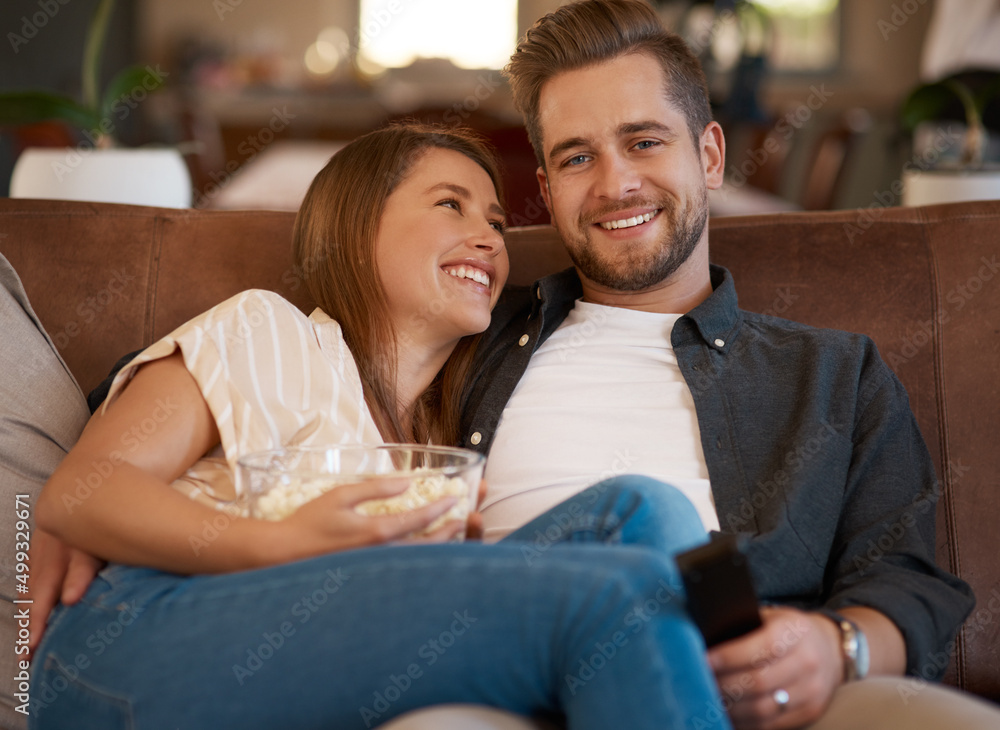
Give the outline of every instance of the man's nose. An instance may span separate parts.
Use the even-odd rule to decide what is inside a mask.
[[[626,160],[617,156],[605,156],[598,162],[597,169],[598,176],[595,182],[595,193],[598,197],[617,200],[637,191],[641,185],[639,175],[631,164]]]

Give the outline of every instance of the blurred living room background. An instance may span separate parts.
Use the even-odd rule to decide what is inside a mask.
[[[535,183],[535,160],[500,69],[531,22],[562,3],[556,0],[118,0],[111,19],[102,66],[103,78],[134,62],[164,77],[164,88],[128,99],[117,124],[120,143],[128,147],[171,146],[181,151],[192,179],[192,207],[295,209],[312,176],[340,144],[393,119],[410,117],[471,126],[486,135],[502,153],[510,222],[515,225],[548,223]],[[920,163],[919,141],[901,124],[901,106],[914,87],[958,71],[1000,70],[1000,4],[994,0],[769,0],[701,2],[662,0],[653,3],[667,26],[684,35],[706,67],[716,117],[727,134],[727,184],[711,198],[713,215],[898,205],[903,169]],[[0,52],[0,91],[43,88],[78,96],[85,32],[99,0],[4,0],[0,8],[5,47]],[[0,128],[0,194],[7,195],[15,160],[28,147],[88,147],[88,135],[58,122]],[[957,156],[962,129],[949,123],[936,154]],[[983,116],[987,128],[996,126],[1000,103],[987,102]],[[994,139],[986,157],[998,157]]]

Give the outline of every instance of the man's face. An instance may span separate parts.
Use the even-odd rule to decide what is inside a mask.
[[[723,142],[714,122],[694,146],[684,115],[666,100],[664,75],[658,62],[646,54],[633,54],[604,63],[558,74],[542,87],[539,112],[546,166],[538,170],[539,182],[554,223],[584,279],[606,289],[621,292],[643,291],[668,281],[701,245],[707,247],[707,188],[721,186]]]

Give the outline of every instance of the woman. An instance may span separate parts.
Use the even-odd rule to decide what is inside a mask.
[[[235,497],[233,470],[238,455],[283,445],[390,441],[451,442],[471,349],[468,337],[484,330],[508,271],[494,158],[474,138],[454,130],[404,125],[366,135],[339,152],[313,182],[295,224],[294,253],[319,307],[308,319],[274,293],[246,291],[183,326],[144,352],[117,377],[108,400],[46,486],[38,505],[38,526],[110,562],[78,604],[55,611],[33,662],[31,727],[373,727],[409,709],[444,702],[479,702],[523,713],[564,713],[571,728],[685,727],[699,717],[705,727],[726,726],[700,640],[678,605],[675,569],[663,552],[696,542],[703,534],[663,524],[662,513],[677,514],[677,501],[641,485],[599,484],[495,546],[440,544],[465,527],[452,522],[421,538],[411,536],[452,507],[450,498],[400,516],[365,517],[352,509],[359,502],[400,492],[402,487],[375,483],[338,487],[277,523],[220,515],[214,507]],[[560,541],[648,541],[663,550],[589,545],[526,545],[546,517],[559,522],[560,511],[589,514],[588,529],[562,535]],[[92,487],[83,500],[75,489],[81,480]]]

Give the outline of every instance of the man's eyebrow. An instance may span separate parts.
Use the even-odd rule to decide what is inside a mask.
[[[469,190],[463,186],[455,183],[445,182],[440,182],[427,189],[424,193],[430,193],[445,190],[449,191],[464,200],[470,200],[472,196]],[[489,211],[503,217],[507,216],[502,207],[495,203],[490,203],[489,207]]]
[[[554,162],[557,156],[558,156],[567,150],[577,147],[584,146],[588,143],[585,139],[578,137],[567,139],[555,145],[549,153],[548,156],[550,162]]]
[[[655,120],[645,120],[641,121],[625,123],[619,126],[617,135],[622,136],[646,132],[658,132],[662,134],[672,136],[676,134],[674,130],[670,126]]]
[[[670,126],[656,120],[642,120],[644,121],[622,123],[617,130],[617,136],[623,136],[646,132],[657,132],[669,136],[675,136],[675,131]],[[557,156],[570,149],[587,145],[587,140],[581,137],[573,137],[556,144],[548,154],[549,161],[554,162]]]

